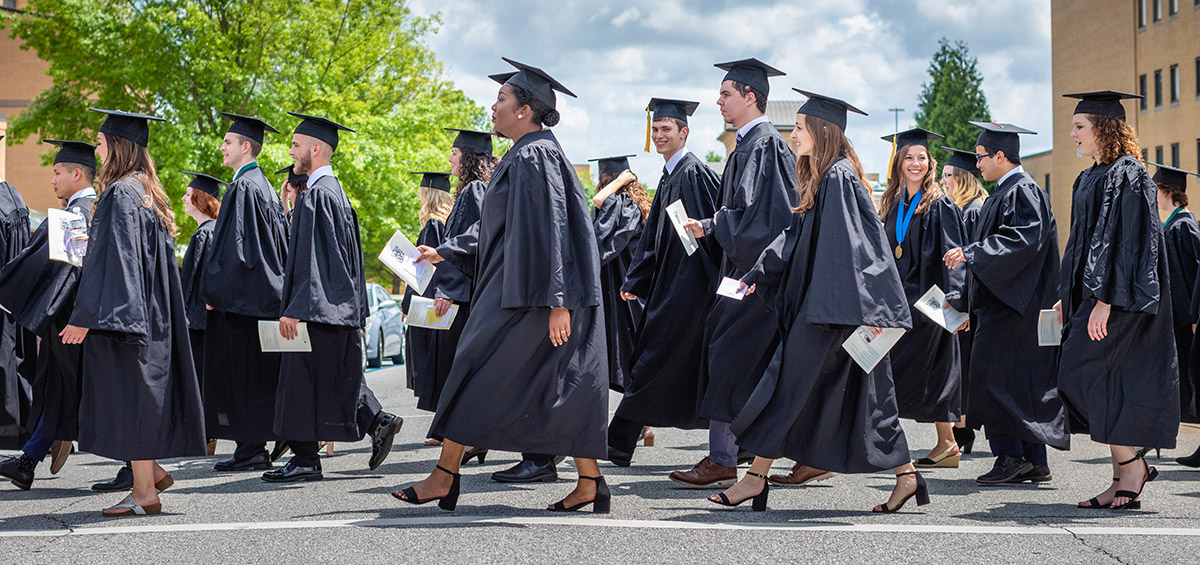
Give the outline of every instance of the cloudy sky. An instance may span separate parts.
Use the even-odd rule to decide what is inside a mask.
[[[715,101],[723,73],[712,64],[754,56],[788,73],[772,80],[771,100],[804,100],[790,88],[797,87],[845,99],[871,115],[850,117],[848,133],[869,172],[885,171],[891,145],[877,139],[894,130],[891,107],[907,109],[900,116],[901,129],[911,125],[921,85],[928,80],[927,67],[941,37],[966,41],[979,62],[993,119],[1019,124],[1042,134],[1022,138],[1025,154],[1051,148],[1051,105],[1050,12],[1047,0],[970,1],[918,0],[902,2],[871,0],[739,1],[509,0],[502,2],[479,0],[413,0],[410,5],[419,16],[440,12],[444,26],[429,44],[444,63],[446,76],[484,107],[491,105],[498,87],[486,75],[510,70],[501,55],[545,69],[579,96],[578,100],[559,95],[562,122],[554,129],[571,161],[638,152],[631,168],[653,187],[663,163],[657,153],[643,153],[646,102],[653,96],[702,101],[691,122],[689,149],[701,155],[724,148],[716,138],[724,128]]]

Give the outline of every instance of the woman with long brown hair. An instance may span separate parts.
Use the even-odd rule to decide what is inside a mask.
[[[628,385],[636,332],[641,318],[643,303],[638,300],[626,301],[621,298],[620,291],[633,260],[651,204],[651,198],[629,167],[628,157],[632,155],[596,159],[599,171],[599,186],[603,187],[593,198],[593,225],[600,253],[601,281],[609,359],[609,383],[612,390],[623,393]]]
[[[948,269],[942,259],[946,252],[963,244],[961,216],[955,203],[944,194],[936,179],[937,163],[928,150],[929,143],[944,136],[919,128],[883,137],[896,147],[886,188],[881,198],[880,213],[894,261],[903,283],[908,304],[915,305],[935,284],[945,295],[945,303],[961,312],[967,310],[964,289],[964,268]],[[957,467],[961,456],[952,428],[961,418],[961,371],[959,339],[912,306],[913,328],[901,337],[889,354],[901,418],[935,423],[938,440],[927,456],[916,461],[917,467]]]
[[[1140,495],[1146,483],[1157,477],[1157,471],[1146,463],[1137,448],[1174,448],[1180,420],[1179,387],[1170,297],[1171,293],[1162,226],[1154,205],[1157,188],[1140,159],[1137,135],[1126,122],[1122,99],[1141,96],[1106,91],[1065,95],[1079,100],[1073,116],[1071,134],[1080,155],[1094,159],[1094,164],[1077,177],[1073,190],[1070,234],[1063,255],[1060,290],[1062,299],[1054,308],[1060,312],[1063,328],[1058,388],[1071,420],[1071,433],[1088,433],[1093,441],[1110,445],[1112,482],[1105,491],[1077,505],[1082,508],[1134,509],[1140,507]]]
[[[913,467],[899,416],[887,357],[867,372],[841,347],[847,339],[865,333],[878,336],[882,328],[908,328],[912,323],[905,294],[855,152],[845,134],[847,111],[866,114],[841,100],[796,90],[810,99],[799,109],[792,136],[797,148],[798,204],[785,231],[768,246],[753,269],[741,278],[747,292],[762,292],[776,307],[783,337],[772,362],[732,425],[738,444],[757,456],[745,476],[727,491],[708,497],[711,502],[733,506],[753,498],[754,510],[765,510],[768,492],[767,474],[774,459],[786,457],[827,472],[859,473],[894,468],[897,478],[891,497],[873,511],[896,512],[915,495],[920,506],[929,502],[925,481]]]
[[[133,491],[118,504],[103,511],[104,516],[118,517],[161,513],[159,494],[174,482],[156,459],[205,455],[205,431],[199,388],[191,355],[183,297],[174,251],[175,221],[147,148],[149,137],[148,121],[162,119],[142,114],[97,109],[108,116],[98,132],[98,152],[103,162],[97,179],[100,190],[96,200],[75,308],[68,326],[60,334],[65,344],[83,343],[84,355],[80,412],[79,449],[109,458],[132,461]]]

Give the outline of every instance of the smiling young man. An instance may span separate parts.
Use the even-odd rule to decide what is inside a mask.
[[[608,430],[608,458],[620,467],[629,465],[643,425],[695,429],[707,426],[696,414],[704,341],[704,320],[714,299],[720,250],[713,240],[699,240],[700,249],[688,254],[667,213],[667,207],[680,200],[689,217],[708,218],[714,214],[721,178],[685,147],[689,132],[687,118],[698,108],[699,102],[652,98],[647,109],[653,113],[650,137],[665,163],[655,197],[621,293],[623,300],[644,300],[643,319],[634,343],[629,384]]]
[[[714,65],[728,72],[721,83],[717,102],[725,122],[737,128],[737,145],[727,160],[720,188],[719,209],[713,217],[687,222],[694,233],[716,241],[723,253],[718,276],[737,278],[752,269],[764,248],[789,225],[796,200],[795,155],[765,114],[769,86],[768,77],[784,74],[754,58]],[[779,322],[763,297],[752,294],[741,301],[718,296],[705,322],[706,368],[702,375],[698,416],[709,420],[709,454],[690,471],[674,471],[671,480],[692,487],[727,486],[735,483],[738,448],[729,424],[737,415],[762,376],[779,341]]]
[[[997,458],[991,471],[975,479],[980,485],[1051,481],[1046,445],[1065,450],[1069,447],[1064,406],[1057,393],[1058,347],[1038,346],[1038,318],[1041,310],[1051,308],[1058,299],[1059,256],[1056,224],[1047,193],[1020,167],[1018,134],[1034,133],[1010,124],[970,122],[983,129],[976,142],[976,160],[984,180],[998,183],[984,203],[977,220],[973,243],[947,251],[943,260],[950,269],[965,262],[970,273],[970,308],[974,317],[969,386],[968,426],[985,428],[993,453]]]

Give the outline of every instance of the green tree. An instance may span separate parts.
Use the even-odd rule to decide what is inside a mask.
[[[195,170],[230,179],[232,171],[222,167],[218,147],[228,122],[219,111],[260,116],[285,133],[268,137],[259,161],[268,174],[289,164],[290,130],[299,122],[286,111],[324,115],[357,131],[343,134],[332,164],[359,214],[368,276],[385,282],[392,279],[374,257],[397,228],[415,238],[418,231],[417,178],[404,173],[415,170],[448,170],[447,156],[452,136],[442,127],[487,127],[487,113],[442,77],[441,64],[423,41],[440,25],[437,17],[416,18],[401,0],[342,0],[320,1],[261,0],[31,0],[24,13],[5,16],[0,23],[48,62],[53,84],[12,121],[13,138],[93,138],[102,118],[87,107],[115,108],[152,113],[169,121],[151,126],[151,151],[176,211],[183,243],[196,226],[183,212],[180,200],[187,182],[182,170]]]
[[[962,41],[951,42],[943,37],[928,69],[930,80],[923,85],[919,100],[919,108],[914,117],[919,127],[945,135],[944,145],[967,150],[973,150],[979,129],[967,121],[991,121],[986,97],[982,89],[983,78],[977,67],[977,59],[970,55],[968,45]],[[946,162],[949,153],[936,147],[930,147],[932,155],[940,165]]]
[[[720,154],[715,151],[710,150],[705,156],[704,161],[710,163],[715,163],[724,161],[724,155]]]

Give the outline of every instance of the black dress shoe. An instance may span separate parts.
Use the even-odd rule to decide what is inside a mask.
[[[524,460],[506,470],[496,472],[491,475],[492,480],[503,483],[553,482],[557,481],[558,475],[552,461],[541,462],[530,460]]]
[[[1034,483],[1048,482],[1053,479],[1049,467],[1045,465],[1031,465],[1030,470],[1017,476],[1012,482],[1021,482],[1028,481]]]
[[[975,479],[977,483],[987,485],[1011,483],[1018,483],[1023,481],[1019,477],[1033,470],[1033,465],[1023,457],[1016,457],[1001,455],[997,459],[991,471]]]
[[[30,490],[34,477],[34,471],[38,462],[23,454],[17,457],[9,457],[0,462],[0,476],[7,478],[16,486],[22,490]]]
[[[216,463],[213,467],[215,471],[228,472],[267,470],[272,468],[272,462],[267,454],[260,453],[246,460],[240,460],[233,458]]]
[[[92,490],[100,492],[115,492],[131,490],[134,482],[132,469],[129,464],[126,464],[119,469],[116,477],[112,481],[97,483],[92,485]]]
[[[306,467],[302,466],[298,466],[292,462],[288,462],[282,469],[274,470],[267,472],[262,475],[262,480],[266,482],[277,483],[286,483],[302,481],[319,481],[323,479],[322,469],[319,465]]]
[[[290,450],[287,442],[283,440],[277,440],[274,445],[269,458],[272,463],[276,462],[280,458]]]
[[[1176,458],[1176,463],[1190,467],[1200,467],[1200,448],[1196,448],[1198,449],[1190,455],[1185,457]]]
[[[372,439],[372,452],[369,462],[369,470],[375,470],[380,466],[390,452],[395,436],[403,424],[403,419],[393,414],[381,411],[376,417],[371,433]]]
[[[617,449],[610,446],[607,449],[607,457],[610,462],[619,467],[627,467],[631,466],[632,455]]]

